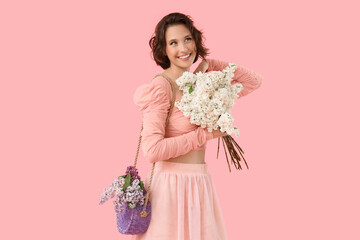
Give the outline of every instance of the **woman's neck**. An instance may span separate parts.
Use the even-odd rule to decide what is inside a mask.
[[[176,67],[170,67],[164,70],[164,72],[165,74],[175,81],[177,79],[182,76],[182,74],[186,71],[190,71],[190,67],[189,69],[178,68]]]

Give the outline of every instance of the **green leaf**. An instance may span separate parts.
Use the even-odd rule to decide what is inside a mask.
[[[186,83],[185,86],[192,87],[192,84],[190,83]]]
[[[142,190],[144,189],[144,185],[143,181],[140,181],[140,186]]]
[[[191,94],[194,90],[192,87],[192,85],[189,90],[189,94]]]
[[[131,173],[127,174],[125,179],[125,183],[123,187],[124,191],[129,185],[130,187],[130,182],[131,178],[130,174]]]

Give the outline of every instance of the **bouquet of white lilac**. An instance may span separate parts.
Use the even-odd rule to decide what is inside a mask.
[[[129,208],[136,209],[139,204],[144,206],[146,191],[144,188],[144,185],[142,181],[140,181],[140,177],[136,168],[132,166],[129,166],[126,171],[126,175],[121,176],[113,181],[110,185],[108,189],[105,188],[102,194],[100,199],[99,204],[104,204],[107,200],[112,198],[117,195],[116,199],[113,203],[115,212],[120,213],[124,211],[125,205]]]
[[[234,76],[234,72],[238,65],[231,63],[227,67],[221,71],[213,71],[209,73],[205,73],[199,72],[195,74],[185,71],[181,77],[176,80],[179,89],[183,91],[183,95],[180,102],[175,102],[175,106],[182,111],[185,116],[190,118],[190,122],[208,130],[210,132],[219,128],[221,132],[225,132],[230,135],[222,137],[223,144],[230,172],[231,171],[225,146],[226,145],[233,163],[237,169],[241,168],[240,164],[241,156],[248,167],[243,155],[243,151],[230,134],[234,133],[238,138],[239,134],[239,130],[233,124],[234,119],[231,114],[231,111],[239,92],[243,89],[242,83],[231,84],[231,80]],[[219,149],[220,139],[219,137],[218,146],[218,151]],[[235,148],[237,148],[240,154],[237,153]]]

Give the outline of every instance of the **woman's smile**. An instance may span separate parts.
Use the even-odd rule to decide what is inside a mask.
[[[178,58],[183,61],[186,61],[190,59],[191,53],[190,54],[179,57]]]

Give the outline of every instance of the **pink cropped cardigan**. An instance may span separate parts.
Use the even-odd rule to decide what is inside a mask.
[[[149,83],[139,86],[134,93],[134,103],[139,107],[143,114],[143,129],[141,133],[142,139],[142,150],[145,157],[151,163],[176,157],[187,153],[193,150],[200,150],[206,148],[206,142],[214,137],[212,133],[194,124],[191,124],[189,118],[185,117],[181,111],[175,105],[169,120],[168,125],[165,130],[165,121],[170,107],[172,96],[171,84],[162,76],[158,76]],[[244,88],[239,94],[239,98],[246,95],[260,87],[262,80],[262,76],[242,66],[238,66],[235,70],[233,79],[231,83],[241,83]],[[207,72],[212,71],[222,71],[228,64],[228,62],[212,59],[206,59],[209,65]],[[175,101],[180,101],[180,99],[175,99]]]

